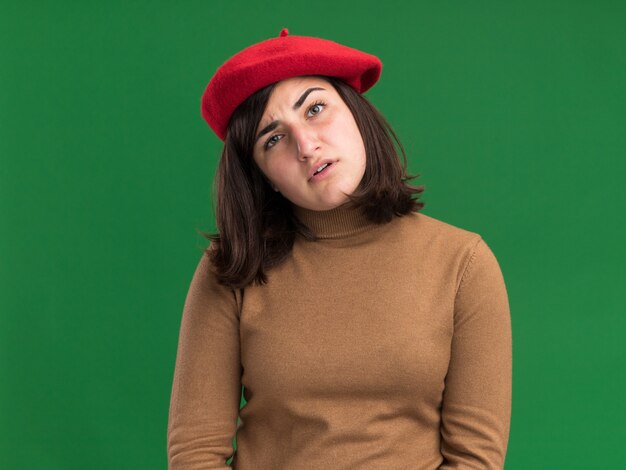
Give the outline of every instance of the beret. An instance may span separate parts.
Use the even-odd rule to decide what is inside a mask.
[[[288,28],[283,28],[278,37],[268,39],[250,46],[232,56],[218,68],[206,87],[201,98],[201,114],[210,127],[221,140],[225,141],[229,120],[236,108],[251,95],[265,86],[287,78],[304,75],[325,75],[341,79],[360,93],[365,92],[377,82],[382,70],[382,62],[375,56],[347,46],[321,38],[305,36],[288,36]]]

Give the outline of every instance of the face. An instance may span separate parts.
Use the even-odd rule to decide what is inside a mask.
[[[330,82],[316,77],[293,77],[277,83],[270,97],[255,133],[256,139],[253,150],[253,158],[272,186],[294,204],[312,210],[330,210],[350,200],[344,193],[351,194],[357,187],[365,173],[366,159],[364,143],[352,113]],[[326,161],[332,164],[311,179],[311,173]]]

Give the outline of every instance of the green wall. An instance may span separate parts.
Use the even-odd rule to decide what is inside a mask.
[[[0,467],[14,469],[166,469],[166,424],[180,317],[190,279],[207,241],[197,232],[215,230],[210,194],[221,143],[199,115],[200,96],[211,75],[224,60],[250,44],[278,35],[284,26],[294,35],[320,36],[375,54],[384,62],[381,81],[366,94],[391,123],[408,153],[409,171],[423,174],[415,182],[426,185],[424,213],[482,235],[498,257],[509,292],[513,335],[513,409],[506,469],[606,469],[626,465],[624,387],[626,314],[620,292],[625,284],[626,66],[626,3],[615,1],[338,2],[334,1],[212,2],[24,2],[0,2],[0,339]]]

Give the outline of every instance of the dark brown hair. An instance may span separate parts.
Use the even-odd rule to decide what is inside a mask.
[[[213,185],[213,201],[218,233],[200,233],[212,242],[205,250],[215,269],[219,283],[234,289],[242,288],[251,283],[267,284],[266,271],[279,264],[290,254],[297,233],[311,241],[316,241],[315,235],[293,215],[290,201],[272,188],[252,157],[255,133],[276,82],[259,90],[244,101],[235,111],[230,119],[224,144]],[[377,224],[389,223],[392,218],[421,210],[425,203],[418,200],[425,186],[411,186],[407,182],[421,175],[406,175],[407,161],[405,151],[393,130],[381,113],[363,96],[348,84],[334,77],[316,76],[329,82],[337,91],[352,113],[362,136],[366,153],[366,166],[364,176],[355,191],[348,197],[357,207],[361,207],[369,220]],[[405,164],[401,163],[391,137],[399,144]]]

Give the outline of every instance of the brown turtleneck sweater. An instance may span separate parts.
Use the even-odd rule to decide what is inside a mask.
[[[313,243],[298,237],[288,261],[268,272],[268,284],[233,291],[217,284],[206,255],[201,256],[184,303],[170,403],[167,440],[169,470],[216,469],[260,470],[503,469],[508,442],[512,391],[512,341],[509,305],[504,281],[497,259],[480,235],[415,212],[384,225],[370,224],[357,210],[343,207],[321,212],[294,207],[297,216],[321,238]],[[225,463],[233,455],[235,434],[237,448],[230,467]],[[239,410],[242,387],[247,404]]]

